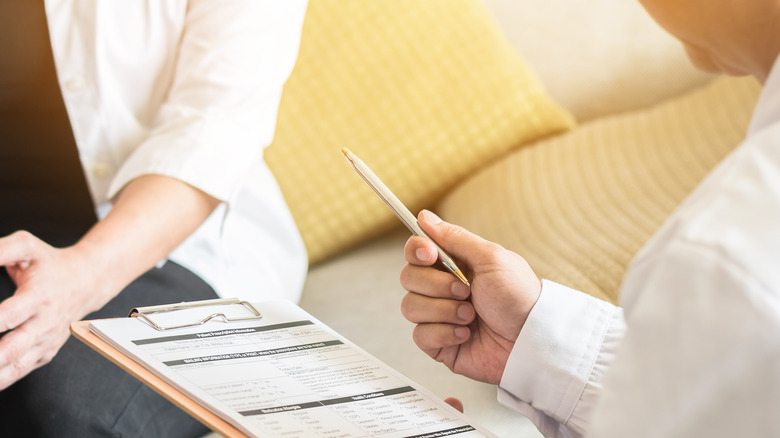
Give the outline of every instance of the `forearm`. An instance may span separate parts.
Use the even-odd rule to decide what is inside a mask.
[[[85,270],[89,270],[92,283],[90,297],[85,297],[90,311],[98,308],[121,291],[124,287],[164,258],[200,226],[216,207],[220,201],[192,186],[164,175],[144,175],[129,182],[117,196],[115,204],[107,216],[96,224],[76,245],[68,249],[81,263]]]

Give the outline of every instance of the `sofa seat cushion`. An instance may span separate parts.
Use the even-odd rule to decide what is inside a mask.
[[[446,197],[437,209],[444,219],[463,226],[518,253],[526,259],[538,275],[616,303],[622,278],[632,257],[707,173],[744,138],[760,88],[753,78],[728,78],[724,77],[680,97],[651,108],[596,120],[582,125],[571,133],[543,141],[513,153],[471,178]]]
[[[399,224],[392,214],[350,168],[339,151],[346,146],[363,159],[412,211],[432,204],[468,174],[510,150],[540,138],[572,128],[574,118],[549,99],[536,78],[501,35],[493,19],[478,0],[310,0],[305,20],[299,57],[282,96],[275,140],[264,156],[277,179],[314,264]]]

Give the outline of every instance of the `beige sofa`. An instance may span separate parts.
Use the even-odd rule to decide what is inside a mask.
[[[636,2],[556,0],[499,0],[465,1],[447,0],[439,5],[484,9],[505,42],[572,120],[523,142],[515,142],[495,154],[481,157],[478,166],[456,176],[454,182],[430,195],[409,202],[414,208],[427,207],[526,256],[539,275],[573,286],[604,299],[616,301],[620,280],[630,258],[712,166],[737,145],[746,128],[759,88],[751,79],[731,80],[706,76],[690,67],[680,46],[655,25]],[[440,396],[456,396],[462,399],[468,416],[500,437],[534,437],[540,435],[528,420],[496,403],[496,388],[455,375],[418,350],[411,339],[412,326],[398,311],[404,293],[397,280],[404,263],[402,249],[409,234],[391,215],[364,226],[375,233],[361,231],[358,217],[336,218],[334,211],[295,210],[316,203],[317,192],[298,191],[301,175],[287,175],[278,153],[302,137],[301,143],[317,143],[322,134],[310,138],[300,132],[319,123],[321,115],[315,111],[301,117],[301,107],[283,99],[279,136],[267,156],[313,253],[317,254],[307,278],[301,306],[360,346]],[[321,251],[322,239],[309,230],[329,223],[352,234],[350,240],[333,244],[328,251]],[[354,188],[362,185],[345,163],[331,164],[324,159],[309,173],[330,172],[335,165]],[[338,209],[342,215],[351,202],[379,215],[387,213],[368,191]],[[357,89],[340,104],[349,106],[348,98],[363,99],[374,91]],[[291,77],[290,88],[295,89],[306,75],[303,66]],[[379,160],[380,149],[363,154],[364,161]],[[304,34],[303,57],[319,56],[305,51],[312,47]],[[426,185],[413,183],[404,200]],[[338,50],[332,41],[316,50]],[[380,95],[372,97],[378,107],[387,104]],[[368,79],[362,87],[374,87],[380,79]],[[331,0],[312,0],[315,9]],[[363,109],[367,119],[375,108]],[[361,210],[359,218],[374,217]],[[353,147],[348,137],[341,146]]]

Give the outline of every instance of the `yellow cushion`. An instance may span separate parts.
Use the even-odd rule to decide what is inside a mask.
[[[438,206],[443,217],[517,252],[527,260],[538,276],[570,286],[614,303],[628,262],[710,169],[743,140],[760,88],[752,78],[720,78],[703,87],[656,107],[585,123],[571,133],[541,142],[513,153],[461,185]]]
[[[304,240],[312,264],[400,224],[395,217],[351,169],[339,151],[346,146],[363,159],[412,211],[431,205],[462,178],[506,152],[532,140],[572,128],[574,119],[549,99],[539,83],[500,34],[496,26],[478,0],[310,0],[304,26],[298,62],[283,92],[275,141],[266,151],[266,160],[276,176]]]

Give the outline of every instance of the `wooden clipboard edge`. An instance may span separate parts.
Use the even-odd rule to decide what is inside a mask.
[[[114,347],[90,331],[89,327],[90,321],[78,321],[71,324],[70,331],[75,337],[136,378],[214,431],[228,438],[247,436],[234,426],[201,405],[144,367],[125,355]]]

